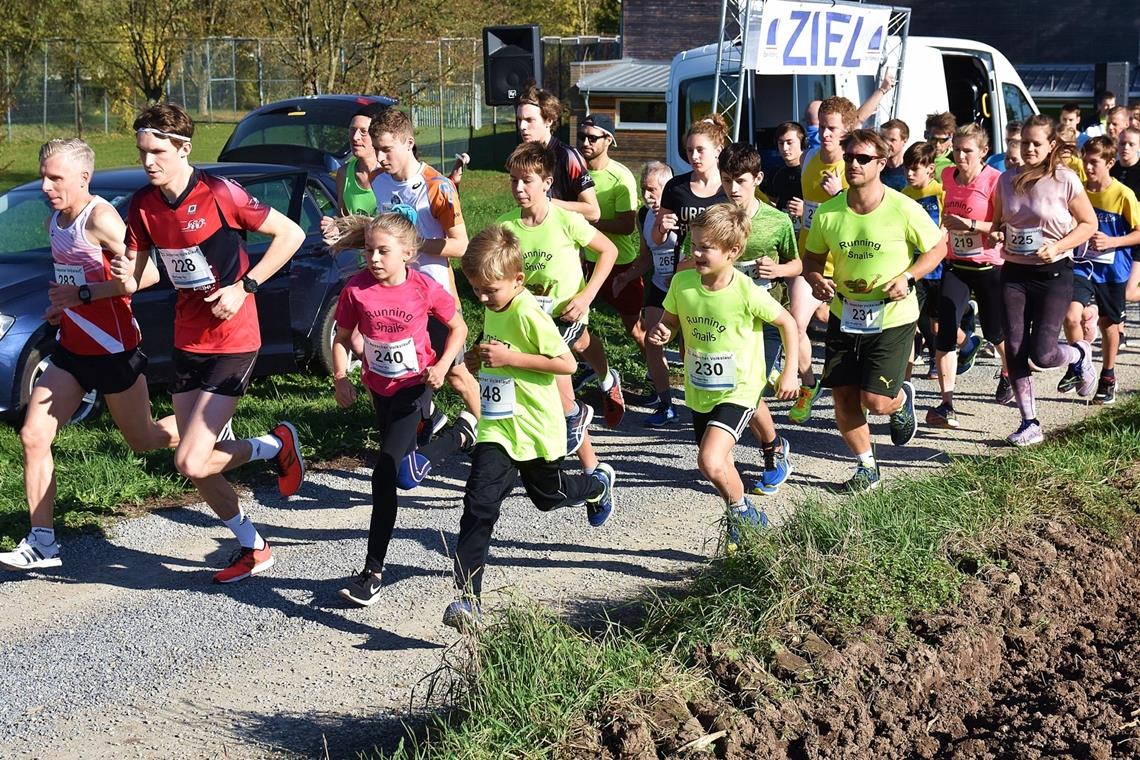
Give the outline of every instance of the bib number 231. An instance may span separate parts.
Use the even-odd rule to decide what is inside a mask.
[[[873,334],[882,333],[885,301],[861,302],[844,300],[842,302],[841,332],[853,334]]]

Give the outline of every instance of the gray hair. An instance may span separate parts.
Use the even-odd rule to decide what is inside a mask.
[[[663,186],[673,175],[673,170],[667,163],[657,160],[653,160],[646,163],[642,168],[640,178],[640,180],[643,184],[649,177],[657,177]]]
[[[71,138],[65,139],[57,138],[48,141],[42,145],[39,154],[39,159],[41,163],[51,156],[62,155],[79,162],[80,166],[90,172],[94,171],[94,164],[95,154],[90,145],[80,138]]]

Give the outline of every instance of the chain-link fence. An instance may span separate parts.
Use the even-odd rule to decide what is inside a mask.
[[[411,111],[422,156],[434,162],[447,163],[455,152],[468,151],[478,136],[513,136],[513,109],[484,106],[482,40],[474,38],[444,38],[425,40],[386,40],[384,61],[389,71],[380,74],[357,49],[341,50],[337,91],[392,95]],[[12,93],[4,119],[7,139],[37,139],[56,134],[120,131],[145,103],[137,63],[127,42],[52,40],[18,66],[6,53],[2,75],[5,91]],[[260,105],[305,93],[306,85],[289,63],[282,40],[218,37],[180,41],[164,89],[165,98],[182,104],[198,122],[233,122]],[[543,43],[544,86],[569,101],[569,63],[620,57],[618,38],[544,38]]]

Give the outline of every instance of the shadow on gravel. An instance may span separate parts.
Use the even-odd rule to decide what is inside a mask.
[[[362,747],[374,747],[388,751],[393,750],[410,729],[415,730],[426,724],[431,716],[423,713],[399,715],[383,714],[363,718],[358,714],[342,714],[326,712],[282,713],[265,714],[252,711],[231,713],[235,732],[249,742],[303,758],[359,758]]]

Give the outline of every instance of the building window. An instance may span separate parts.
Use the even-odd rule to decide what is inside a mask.
[[[617,101],[617,118],[615,126],[619,129],[665,131],[667,124],[667,107],[664,99],[658,100],[623,100]]]

